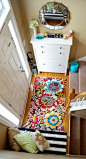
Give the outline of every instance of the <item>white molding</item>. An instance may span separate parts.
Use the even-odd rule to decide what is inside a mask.
[[[7,0],[3,1],[5,0],[2,1],[4,8],[4,9],[0,17],[0,32],[4,24],[9,12],[11,8],[9,1],[10,0]]]
[[[86,61],[86,56],[83,56],[83,57],[72,61],[68,63],[69,65],[73,62],[76,61],[77,62],[82,61]]]
[[[29,66],[26,55],[24,47],[22,41],[18,27],[16,20],[15,15],[13,11],[12,6],[10,0],[9,1],[11,6],[11,10],[13,15],[13,21],[12,22],[15,29],[16,34],[20,45],[21,51],[22,49],[22,54],[26,64],[26,66],[28,70],[30,76],[28,78],[28,85],[30,80],[31,81],[30,77],[32,77],[32,73]]]
[[[78,61],[86,61],[86,56],[83,57],[78,59],[76,60]]]
[[[13,116],[14,114],[19,120],[19,125],[16,125],[1,115],[0,116],[0,122],[5,125],[8,126],[13,127],[17,126],[17,127],[22,125],[22,123],[24,116],[22,117],[10,106],[9,105],[1,96],[0,98],[0,102],[4,107],[5,105],[5,109],[6,107],[12,114],[13,112]]]
[[[26,100],[24,109],[23,113],[23,117],[20,121],[19,126],[21,127],[22,126],[25,113],[26,107],[28,96],[29,91],[28,89]]]
[[[8,127],[16,127],[18,126],[14,124],[10,121],[1,115],[0,116],[0,123],[1,123],[7,126]]]
[[[10,111],[17,117],[20,118],[18,119],[24,118],[20,116],[8,103],[0,96],[0,101],[2,104],[3,105]]]

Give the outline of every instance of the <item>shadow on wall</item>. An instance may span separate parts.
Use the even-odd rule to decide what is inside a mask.
[[[79,41],[74,35],[73,33],[73,46],[71,46],[70,54],[69,58],[69,62],[73,61],[74,60],[75,60],[77,50],[79,42]],[[71,59],[71,60],[70,61],[70,59]]]
[[[83,57],[86,56],[86,44],[84,43],[82,43],[84,42],[80,40],[79,35],[80,34],[76,35],[77,34],[74,35],[73,33],[73,46],[72,46],[70,51],[69,62],[71,62],[72,61]],[[77,38],[76,39],[76,37],[77,37]],[[82,51],[82,49],[83,49],[83,50]]]
[[[86,56],[86,46],[85,42],[81,41],[80,39],[79,41],[77,51],[75,58],[76,59],[82,58],[82,57]]]

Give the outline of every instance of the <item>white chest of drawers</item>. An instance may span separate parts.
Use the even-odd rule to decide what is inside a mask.
[[[32,35],[31,42],[33,46],[34,53],[37,66],[38,70],[38,72],[50,72],[61,73],[65,73],[65,75],[66,75],[68,63],[69,56],[70,52],[70,48],[73,42],[73,37],[68,38],[67,40],[55,38],[45,38],[41,40],[38,40],[33,36]]]

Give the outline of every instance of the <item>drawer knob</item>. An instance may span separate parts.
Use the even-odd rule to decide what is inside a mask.
[[[43,54],[43,51],[42,52]]]
[[[43,65],[46,65],[44,62]]]
[[[59,64],[59,66],[64,66],[61,64]]]
[[[60,53],[61,55],[61,52]]]
[[[62,47],[59,48],[62,49]]]
[[[59,64],[59,66],[64,66],[61,64]]]
[[[41,46],[42,49],[44,46]]]

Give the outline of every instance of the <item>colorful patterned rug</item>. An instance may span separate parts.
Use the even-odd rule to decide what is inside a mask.
[[[63,120],[65,109],[66,90],[66,79],[53,78],[45,77],[36,77],[35,79],[32,96],[31,99],[29,112],[27,121],[30,123],[29,126],[30,128],[35,129],[49,130],[54,131],[63,131]]]

